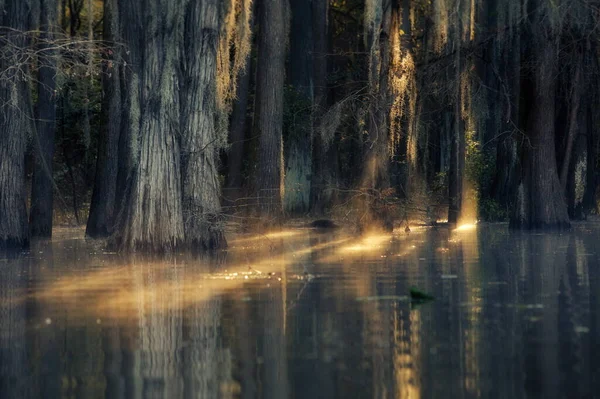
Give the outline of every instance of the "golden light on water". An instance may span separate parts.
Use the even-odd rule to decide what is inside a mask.
[[[374,235],[369,235],[363,238],[359,241],[353,244],[341,248],[340,251],[344,253],[351,252],[364,252],[380,250],[383,246],[383,244],[387,242],[391,239],[391,235],[373,234]]]
[[[229,245],[237,245],[268,240],[288,238],[295,237],[306,233],[306,231],[295,229],[297,230],[286,230],[274,232],[263,234],[259,234],[248,237],[242,237],[231,240],[229,240]]]
[[[477,224],[475,223],[466,223],[458,226],[455,230],[456,231],[467,231],[475,229],[477,226]]]

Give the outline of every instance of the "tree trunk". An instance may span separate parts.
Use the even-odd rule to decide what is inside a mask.
[[[40,41],[39,50],[41,55],[38,82],[37,125],[37,130],[33,138],[33,144],[35,157],[32,184],[30,218],[30,233],[32,237],[43,237],[48,238],[52,236],[53,209],[53,169],[54,141],[56,126],[56,98],[55,89],[56,63],[55,59],[56,51],[51,49],[57,22],[57,0],[41,0],[40,17]]]
[[[581,66],[578,61],[574,61],[579,65],[576,65],[573,79],[570,100],[571,107],[569,113],[569,120],[565,151],[560,170],[560,181],[563,192],[566,190],[567,184],[567,180],[571,163],[574,142],[575,142],[579,127],[578,125],[580,100],[581,94]]]
[[[502,103],[501,113],[498,117],[500,128],[497,132],[496,145],[496,173],[492,184],[490,196],[496,200],[503,209],[509,209],[513,207],[516,196],[516,191],[520,177],[517,143],[513,132],[519,123],[520,95],[521,86],[520,71],[520,38],[517,34],[513,34],[507,43],[502,46],[500,62],[504,62],[503,73],[495,79],[501,79],[499,87],[500,92],[496,94],[496,100]]]
[[[378,0],[373,3],[372,10],[366,14],[373,19],[365,21],[367,46],[369,53],[369,87],[370,105],[367,117],[368,140],[366,144],[365,165],[366,169],[362,184],[364,188],[381,190],[389,187],[389,157],[388,152],[389,114],[391,103],[389,83],[389,74],[391,55],[390,41],[392,21],[392,14],[399,13],[399,6],[397,0]]]
[[[286,161],[285,170],[284,208],[287,213],[300,215],[308,211],[310,203],[310,182],[312,170],[311,160],[312,146],[311,140],[313,133],[311,115],[314,102],[313,58],[314,48],[313,33],[312,2],[307,0],[290,0],[291,12],[289,79],[293,92],[289,97],[287,107],[294,115],[290,115],[289,127],[284,148]]]
[[[328,57],[329,4],[329,0],[312,0],[313,49],[313,80],[314,88],[313,133],[313,143],[311,187],[311,207],[314,213],[320,214],[324,212],[326,206],[331,204],[331,190],[326,187],[327,182],[333,174],[329,166],[328,159],[333,158],[328,156],[328,151],[319,133],[314,132],[321,122],[322,116],[327,105],[328,90],[327,85]]]
[[[558,176],[554,141],[555,137],[555,99],[556,85],[555,80],[557,60],[557,46],[550,37],[541,37],[533,50],[534,69],[532,79],[531,107],[527,121],[526,129],[528,139],[524,144],[522,159],[522,172],[521,181],[518,187],[518,196],[510,222],[510,227],[527,229],[544,228],[566,228],[570,227],[564,195]]]
[[[0,80],[0,95],[3,103],[0,112],[0,248],[23,247],[29,243],[29,236],[27,220],[25,184],[25,154],[27,143],[27,138],[30,134],[33,127],[31,121],[33,116],[28,112],[31,108],[28,84],[26,80],[28,71],[24,65],[21,69],[14,69],[3,76]],[[19,65],[19,53],[28,43],[20,33],[28,30],[30,26],[28,18],[31,5],[29,0],[4,0],[1,4],[4,10],[0,18],[6,34],[6,40],[13,46],[0,60],[0,70],[4,71],[15,65]]]
[[[258,172],[256,176],[260,213],[272,219],[278,219],[282,213],[283,163],[283,151],[282,134],[286,47],[288,26],[287,15],[287,0],[264,0],[259,7],[259,16],[260,32],[258,42],[257,88],[255,113],[258,115],[256,127],[256,131],[260,135],[258,152],[259,158]]]
[[[465,154],[465,125],[462,115],[462,98],[461,85],[463,68],[461,51],[463,36],[462,22],[460,17],[462,14],[461,4],[463,0],[457,0],[456,4],[455,17],[458,18],[453,28],[454,29],[453,42],[455,55],[454,68],[454,104],[452,130],[450,144],[450,154],[448,180],[449,207],[448,212],[448,223],[455,224],[460,221],[463,197],[463,185]]]
[[[183,75],[182,106],[183,135],[182,146],[183,196],[184,225],[187,244],[196,249],[212,249],[225,245],[221,220],[220,187],[217,164],[218,148],[218,139],[215,124],[216,106],[217,52],[219,37],[219,28],[220,0],[206,0],[202,1],[191,1],[186,12],[183,54],[185,58]]]
[[[107,237],[113,232],[117,209],[116,196],[118,167],[119,139],[121,128],[121,109],[122,105],[120,79],[120,66],[116,66],[120,56],[120,50],[117,46],[113,46],[118,40],[118,17],[116,5],[116,0],[105,0],[104,6],[103,29],[104,41],[111,47],[110,54],[104,59],[102,82],[103,89],[102,110],[102,128],[100,134],[95,181],[86,233],[90,237]]]
[[[127,127],[130,153],[127,157],[127,168],[132,165],[131,178],[128,178],[123,213],[115,239],[120,248],[130,250],[143,249],[155,252],[171,251],[184,240],[179,142],[178,137],[179,132],[180,106],[177,94],[181,86],[177,80],[180,63],[179,57],[178,40],[183,34],[183,0],[175,0],[165,3],[159,0],[151,0],[143,2],[127,0],[119,0],[119,12],[124,43],[128,46],[132,62],[125,82],[129,87],[125,104],[127,116]]]
[[[118,20],[119,32],[119,42],[126,44],[121,54],[123,66],[118,69],[122,103],[120,115],[121,119],[121,126],[118,145],[118,164],[115,203],[115,229],[121,218],[122,214],[126,207],[126,199],[139,157],[139,148],[137,148],[139,141],[140,115],[142,104],[142,89],[140,80],[142,75],[144,42],[142,2],[140,0],[130,1],[117,0],[114,14]]]

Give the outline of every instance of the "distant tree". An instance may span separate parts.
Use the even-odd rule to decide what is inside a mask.
[[[119,160],[119,140],[121,131],[122,111],[123,101],[120,81],[122,72],[121,59],[121,47],[116,45],[118,38],[118,26],[117,0],[105,0],[103,18],[103,39],[109,49],[104,53],[102,69],[102,88],[103,92],[101,113],[102,119],[102,125],[98,142],[98,149],[94,187],[86,230],[86,234],[91,237],[107,237],[113,232],[118,207],[117,200],[117,179]]]
[[[327,156],[327,148],[319,130],[323,115],[327,106],[328,94],[328,73],[329,43],[329,0],[312,0],[313,54],[312,58],[313,66],[313,75],[314,97],[312,113],[313,114],[312,159],[310,206],[313,212],[322,213],[325,207],[331,205],[331,186],[328,191],[325,186],[331,172],[330,161],[332,157]]]
[[[57,13],[58,5],[56,0],[40,0],[40,15],[39,28],[40,32],[39,49],[40,54],[37,87],[38,96],[36,117],[37,129],[33,134],[34,162],[31,197],[30,222],[30,232],[32,237],[51,237],[53,221],[53,193],[54,189],[53,170],[53,162],[55,141],[56,119],[56,79],[57,73],[56,50],[52,49],[54,45],[55,33],[57,29]]]
[[[259,134],[258,165],[256,176],[256,187],[260,205],[260,211],[263,215],[274,218],[278,218],[282,215],[283,163],[283,144],[282,140],[285,68],[288,28],[288,0],[265,0],[259,4],[258,19],[259,26],[256,101],[255,131]]]

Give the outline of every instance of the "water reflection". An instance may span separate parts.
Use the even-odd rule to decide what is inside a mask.
[[[582,225],[567,234],[508,233],[506,226],[478,226],[473,229],[416,231],[408,235],[374,235],[359,240],[339,233],[327,235],[298,230],[233,240],[233,248],[220,259],[190,259],[180,255],[166,261],[122,257],[104,252],[100,244],[83,240],[80,231],[60,231],[54,241],[36,243],[30,252],[0,258],[0,398],[56,397],[155,398],[289,398],[594,397],[600,390],[598,361],[600,301],[600,254],[597,247],[600,226]],[[435,302],[419,305],[409,302],[408,291],[413,286],[435,295]]]

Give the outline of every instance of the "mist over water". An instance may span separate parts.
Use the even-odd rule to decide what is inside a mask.
[[[29,252],[0,256],[0,398],[66,397],[91,398],[446,398],[595,397],[600,391],[600,261],[600,224],[580,224],[567,233],[510,233],[505,225],[482,225],[457,230],[413,228],[410,234],[373,234],[359,239],[341,232],[322,234],[306,229],[289,230],[263,235],[232,238],[229,250],[209,259],[175,256],[167,260],[127,257],[105,251],[101,243],[84,240],[82,230],[57,230],[53,242],[35,242]],[[434,301],[418,304],[410,301],[411,286],[436,297]]]

